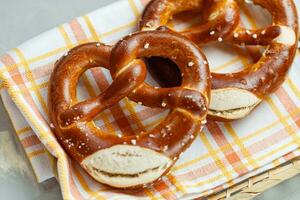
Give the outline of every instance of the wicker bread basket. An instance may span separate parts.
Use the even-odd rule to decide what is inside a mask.
[[[212,200],[230,199],[231,200],[247,200],[251,199],[260,194],[266,190],[278,184],[299,174],[300,174],[300,159],[299,157],[295,159],[270,170],[262,173],[258,175],[252,177],[244,181],[229,188],[211,196],[207,197],[207,199]]]

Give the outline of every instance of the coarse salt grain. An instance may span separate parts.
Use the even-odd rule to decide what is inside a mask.
[[[132,145],[136,145],[136,140],[132,139],[131,142]]]
[[[149,43],[146,43],[144,46],[145,49],[148,49],[150,45]]]
[[[192,61],[188,63],[188,66],[191,67],[194,65],[194,61],[193,63]]]

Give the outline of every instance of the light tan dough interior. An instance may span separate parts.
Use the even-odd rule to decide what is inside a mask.
[[[116,145],[106,149],[100,150],[89,156],[83,160],[81,164],[89,173],[92,177],[101,182],[115,187],[122,188],[130,187],[138,185],[142,185],[153,181],[160,177],[169,167],[172,163],[171,159],[164,155],[155,151],[145,148],[137,146],[129,145]]]

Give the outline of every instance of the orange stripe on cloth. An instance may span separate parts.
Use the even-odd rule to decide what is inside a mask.
[[[109,117],[103,112],[98,116],[104,121],[104,126],[102,126],[102,129],[106,131],[109,131],[109,133],[116,134],[115,128],[113,128],[118,126],[116,124],[114,127],[114,124],[110,123]],[[90,83],[86,75],[84,73],[83,78],[84,86],[85,86],[88,92],[90,97],[93,98],[95,98],[97,96],[94,90],[94,89]]]
[[[233,139],[235,144],[238,146],[242,153],[244,157],[252,167],[254,169],[258,168],[259,167],[258,165],[252,157],[248,150],[246,148],[243,142],[238,135],[231,124],[232,123],[224,123],[224,127],[225,127],[227,131]]]
[[[90,32],[91,32],[92,36],[92,37],[95,41],[99,41],[100,36],[98,34],[96,30],[95,30],[93,25],[90,19],[86,14],[84,17],[83,15],[83,18],[85,22],[88,27]]]
[[[292,127],[288,125],[287,121],[286,120],[282,120],[283,116],[279,109],[278,108],[275,104],[273,100],[269,97],[267,97],[266,100],[270,107],[276,115],[280,120],[282,124],[286,127],[286,131],[288,132],[290,136],[294,138],[294,142],[297,142],[299,145],[299,137],[296,137],[298,136],[294,134],[294,131]],[[243,8],[247,17],[247,18],[250,22],[252,27],[257,28],[256,22],[253,19],[251,15],[251,14],[247,8],[243,5]],[[249,53],[250,49],[248,48],[246,48],[248,51]],[[250,53],[251,56],[253,56],[254,55]],[[255,59],[255,57],[253,57],[251,58]]]
[[[291,115],[294,110],[298,110],[300,109],[295,103],[283,87],[280,87],[275,93],[277,97],[283,105],[284,107],[288,112]],[[298,120],[293,116],[293,119],[296,125],[300,128],[300,121]],[[297,143],[300,144],[300,139],[298,136],[297,140],[298,139]]]
[[[287,150],[291,145],[295,145],[293,140],[292,142],[291,140],[291,142],[285,144],[277,148],[270,151],[262,156],[258,157],[258,160],[264,160],[271,157],[272,156],[277,153],[280,152]]]
[[[138,129],[137,132],[145,131],[145,128],[136,114],[136,113],[131,101],[127,100],[129,99],[127,98],[122,99],[124,100],[126,109],[130,112],[130,116],[127,119],[131,125],[132,124],[136,124]],[[84,19],[88,27],[90,32],[92,33],[94,40],[99,40],[99,36],[92,23],[88,16],[84,16]],[[95,72],[93,73],[98,73],[100,70],[91,69],[92,71],[94,70]],[[99,81],[97,78],[96,81]],[[112,34],[115,32],[111,32]],[[128,120],[132,119],[131,121]],[[105,84],[104,82],[103,84]],[[102,70],[101,71],[102,73]]]
[[[162,111],[159,109],[146,108],[140,111],[135,113],[135,114],[139,116],[142,121],[155,116],[161,113]],[[152,122],[144,126],[148,127],[146,128],[151,128],[163,119],[160,118],[156,120],[155,120]],[[133,122],[131,114],[126,118],[134,125],[135,123]],[[117,122],[115,121],[110,122],[110,123],[113,127],[117,127]],[[94,119],[97,120],[101,120],[102,118],[102,114],[99,114],[101,115]],[[99,126],[100,129],[105,130],[105,126],[106,124]]]
[[[191,171],[190,171],[180,174],[174,176],[181,181],[186,181],[193,180],[199,177],[203,177],[209,175],[207,174],[212,174],[217,171],[219,170],[219,166],[217,166],[213,161],[202,166],[198,166],[198,168]]]
[[[35,80],[37,80],[43,78],[47,76],[50,76],[53,70],[55,62],[53,62],[43,65],[41,65],[41,66],[32,70],[32,75]]]
[[[48,52],[35,57],[31,58],[27,60],[28,64],[34,63],[38,61],[40,61],[44,59],[46,59],[50,57],[58,54],[66,50],[66,47],[59,47],[59,48],[52,50]],[[6,68],[2,68],[0,69],[0,73],[5,72],[3,71],[11,72],[15,71],[17,67],[19,67],[22,63],[20,62],[18,63],[17,63],[10,65],[6,66]],[[12,72],[11,74],[13,74]]]
[[[86,180],[84,178],[82,174],[81,169],[78,168],[79,166],[73,162],[72,163],[72,169],[76,176],[77,180],[78,180],[81,187],[85,192],[89,194],[89,196],[93,196],[93,195],[97,194],[97,199],[103,200],[106,199],[102,196],[101,196],[99,191],[97,192],[98,191],[93,191],[90,187]]]
[[[63,52],[63,51],[67,50],[67,47],[59,47],[59,48],[52,50],[48,52],[35,57],[31,58],[27,60],[28,64],[34,63],[58,54]],[[118,27],[106,32],[101,34],[102,39],[104,37],[110,36],[112,34],[128,29],[132,28],[136,26],[137,21],[136,19],[128,23]],[[11,72],[15,71],[17,67],[19,67],[22,63],[18,62],[20,63],[15,63],[11,65],[7,65],[6,68],[2,68],[1,67],[0,72],[2,72],[6,71]],[[79,43],[88,42],[93,38],[88,38],[87,40],[83,40],[79,41]]]
[[[126,133],[130,135],[134,134],[134,132],[132,128],[130,123],[127,118],[119,103],[114,106],[110,108],[112,114],[114,118],[114,120],[117,124],[119,128],[122,132],[123,134],[127,134]],[[102,91],[108,87],[109,85],[109,83],[106,78],[102,70],[100,69],[92,69],[91,71],[94,78],[98,86],[101,90]]]
[[[40,91],[37,87],[36,85],[37,85],[35,80],[32,75],[30,67],[24,55],[19,48],[15,48],[13,49],[21,61],[22,64],[25,69],[27,78],[28,78],[31,86],[34,90],[34,92],[38,99],[39,103],[43,109],[46,114],[48,114],[48,108],[46,102],[43,97]]]
[[[153,186],[154,189],[160,193],[160,195],[162,195],[165,199],[174,200],[178,198],[176,196],[172,191],[164,181],[162,181],[158,183]]]
[[[283,120],[280,120],[282,125],[286,128],[285,129],[286,133],[288,133],[290,137],[294,138],[294,142],[297,142],[298,140],[298,138],[296,134],[295,136],[295,131],[294,127],[290,126],[286,119],[282,119],[283,117],[283,115],[280,111],[278,107],[270,97],[266,97],[268,98],[265,98],[265,100],[269,105],[272,110],[278,118],[279,118]],[[299,143],[298,144],[299,146]]]
[[[31,71],[33,79],[36,80],[41,79],[45,77],[50,75],[53,69],[54,63],[48,63],[50,64],[43,65],[39,67],[35,68]],[[17,73],[11,76],[11,77],[16,85],[20,85],[24,83],[22,82],[30,82],[30,81],[24,73],[20,74]]]
[[[41,119],[43,119],[43,117],[37,108],[35,103],[30,93],[26,87],[20,89],[21,93],[31,108],[32,111]],[[6,54],[0,58],[0,60],[6,65],[4,66],[8,66],[16,64],[16,63],[12,57],[10,55]],[[13,72],[14,71],[20,74],[20,72],[18,68],[14,69],[16,70],[11,71]],[[23,79],[22,78],[23,84],[21,85],[25,86]],[[7,72],[10,74],[12,72]],[[20,84],[19,87],[21,86]],[[7,84],[9,84],[8,82]]]
[[[17,135],[19,135],[19,136],[27,132],[32,131],[31,127],[26,127],[22,128],[18,130],[16,130]]]
[[[266,149],[266,144],[268,144],[268,148],[269,146],[277,144],[289,138],[289,132],[288,134],[285,130],[285,128],[284,128],[265,138],[264,139],[252,144],[247,147],[251,154],[254,155],[260,152],[265,149]],[[277,150],[276,153],[278,152]],[[299,115],[298,117],[300,117]]]
[[[288,161],[289,161],[296,157],[295,153],[293,152],[291,152],[283,156],[284,160],[285,158],[285,162]]]
[[[2,89],[6,88],[6,86],[4,82],[1,82],[0,85],[0,90],[2,90]]]
[[[201,132],[200,134],[200,138],[202,142],[205,146],[208,151],[209,154],[214,161],[214,163],[220,170],[222,174],[227,180],[228,181],[232,179],[232,175],[229,172],[223,161],[222,163],[222,159],[220,159],[216,152],[210,143],[207,137],[204,133]]]
[[[213,177],[208,179],[205,181],[200,181],[197,183],[196,183],[189,185],[190,184],[185,185],[186,187],[191,188],[192,188],[204,185],[205,184],[207,184],[207,182],[214,182],[219,180],[225,176],[222,175],[217,175]],[[259,162],[269,157],[274,154],[279,152],[283,150],[292,144],[294,143],[290,142],[288,143],[283,145],[277,149],[269,152],[263,155],[258,157],[257,160]],[[267,141],[263,141],[265,142],[261,142],[261,146],[262,144],[263,148]],[[231,181],[227,184],[230,185],[234,183],[234,182]],[[181,181],[187,181],[190,179],[184,179]],[[233,171],[231,170],[229,170],[229,173],[233,173]],[[274,139],[271,136],[267,139]],[[253,153],[254,156],[256,152],[257,151],[251,153]],[[281,130],[282,134],[283,133],[285,132]],[[200,170],[206,170],[204,169],[197,169]],[[260,149],[258,152],[259,152],[262,150]],[[252,147],[249,148],[252,149]],[[281,138],[276,138],[279,139]],[[193,180],[192,178],[191,180]]]
[[[230,165],[232,165],[232,166],[239,175],[243,174],[248,171],[248,170],[241,161],[241,160],[234,150],[230,144],[230,148],[226,151],[222,151]],[[223,145],[228,145],[229,143],[224,135],[224,134],[216,122],[210,121],[207,124],[207,128],[211,134],[215,141],[218,145],[220,147],[225,146]]]
[[[26,137],[22,139],[21,138],[21,143],[22,145],[25,149],[36,145],[41,144],[41,143],[37,136],[36,135],[33,135]]]
[[[269,146],[276,144],[281,141],[285,140],[288,136],[288,135],[285,130],[285,128],[284,128],[280,130],[267,137],[263,138],[263,139],[248,146],[247,145],[247,149],[250,154],[250,155],[254,155],[258,153],[263,149],[264,149],[266,144],[269,144]],[[181,181],[185,181],[192,180],[196,177],[199,177],[214,173],[214,172],[218,171],[219,166],[214,162],[212,162],[203,166],[183,174],[176,175],[176,178],[180,179]],[[209,156],[203,155],[199,161],[206,159]],[[174,170],[178,171],[178,170],[182,168],[183,167],[177,166]],[[219,152],[218,148],[217,150],[213,150],[212,153],[216,153],[215,154]],[[300,114],[298,114],[296,119],[300,119]],[[261,156],[261,158],[264,158],[266,156]],[[257,159],[258,163],[261,159]],[[274,152],[272,153],[276,153],[278,152]],[[239,153],[241,152],[236,152]]]
[[[78,42],[81,41],[86,40],[87,38],[80,24],[77,20],[78,19],[76,19],[72,20],[69,24],[69,25],[71,28],[75,37]]]
[[[179,191],[183,193],[187,193],[186,189],[184,187],[181,183],[177,178],[178,177],[173,176],[170,172],[169,176],[168,174],[167,177],[171,184],[175,186],[177,191],[175,192]]]
[[[123,133],[124,134],[130,134],[130,135],[134,134],[134,132],[122,109],[120,108],[120,104],[116,104],[115,106],[110,108],[111,111],[120,129]],[[100,90],[106,89],[109,85],[109,83],[106,78],[102,70],[100,69],[92,69],[91,71],[94,78]],[[70,23],[71,28],[75,35],[77,40],[81,39],[85,39],[87,38],[81,26],[78,21],[74,20],[73,20],[71,25]],[[99,73],[95,74],[95,72],[96,71]],[[128,128],[127,130],[124,128]]]
[[[27,156],[31,159],[34,157],[38,156],[42,154],[46,153],[44,149],[40,149],[40,150],[33,151],[29,153],[26,153]]]
[[[34,63],[58,54],[63,52],[68,49],[66,48],[68,47],[59,47],[59,48],[52,50],[48,52],[35,57],[31,58],[27,60],[28,64]],[[136,19],[124,25],[111,30],[104,33],[100,36],[105,37],[109,36],[112,34],[122,31],[126,29],[133,28],[136,24],[137,20]],[[7,65],[6,68],[1,68],[0,71],[1,73],[5,71],[10,72],[13,76],[14,74],[14,72],[18,70],[15,69],[20,66],[22,64],[20,61],[19,63],[15,63],[10,65]],[[88,38],[90,39],[80,41],[79,43],[88,42],[93,38]]]
[[[63,164],[67,165],[67,168],[70,175],[66,177],[69,179],[67,180],[68,184],[67,182],[69,188],[70,188],[71,192],[72,193],[68,195],[72,195],[73,199],[76,200],[83,200],[85,199],[81,193],[78,189],[75,183],[74,178],[76,176],[69,162],[73,163],[71,162],[74,162],[68,159],[67,160],[66,158],[67,162]]]
[[[37,89],[41,90],[47,87],[48,86],[48,82],[43,82],[45,83],[38,84],[34,87],[30,86],[27,87],[24,85],[23,84],[18,86],[18,88],[11,88],[9,89],[15,93],[15,94],[19,94],[22,93],[22,90],[28,90],[28,92],[33,90]],[[23,95],[25,94],[21,95],[26,98],[28,98],[28,95]]]

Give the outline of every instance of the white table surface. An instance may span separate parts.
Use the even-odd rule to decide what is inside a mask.
[[[116,0],[24,0],[0,0],[0,54],[43,32],[78,16],[96,9],[115,1]],[[41,184],[36,183],[31,169],[20,145],[14,134],[14,131],[0,100],[0,182],[0,200],[10,199],[11,200],[58,200],[62,198],[60,192],[59,186],[55,179],[49,180]],[[300,175],[267,191],[255,199],[257,200],[300,200]]]

